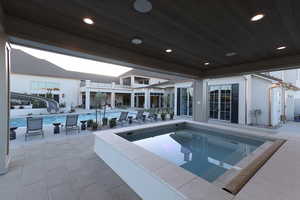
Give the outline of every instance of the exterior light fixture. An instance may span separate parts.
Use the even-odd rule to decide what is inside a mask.
[[[207,66],[211,64],[209,62],[205,62],[204,65]]]
[[[231,57],[237,55],[237,53],[235,52],[231,52],[224,54],[228,57]]]
[[[95,24],[94,23],[94,21],[90,18],[83,18],[83,22],[89,25]]]
[[[261,20],[263,18],[264,18],[265,15],[261,13],[260,13],[258,14],[257,14],[251,18],[251,22],[252,20],[253,22]]]
[[[174,50],[170,49],[166,49],[165,51],[166,53],[170,53]]]
[[[143,40],[141,38],[135,37],[133,39],[132,37],[131,43],[135,45],[139,45],[143,43]]]
[[[281,46],[276,48],[278,50],[282,50],[288,48],[285,46]]]
[[[151,11],[152,9],[152,3],[148,0],[137,0],[135,1],[133,6],[135,10],[141,13],[147,13]]]

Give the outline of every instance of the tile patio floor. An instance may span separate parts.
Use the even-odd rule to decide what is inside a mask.
[[[63,135],[34,140],[16,145],[11,148],[11,158],[10,171],[5,175],[0,177],[0,200],[89,200],[141,200],[93,151],[94,135],[87,132],[83,132],[79,135],[71,135],[67,136]],[[273,136],[289,139],[285,146],[278,151],[258,172],[241,191],[233,200],[249,200],[253,199],[268,200],[272,199],[281,200],[298,199],[300,193],[298,187],[300,184],[299,171],[300,123],[290,122],[274,132],[268,132]],[[22,142],[25,138],[21,137]]]
[[[11,159],[10,171],[5,175],[0,177],[0,199],[3,200],[141,200],[93,151],[94,134],[88,135],[72,136],[62,138],[59,140],[45,140],[40,142],[22,146],[11,150]]]

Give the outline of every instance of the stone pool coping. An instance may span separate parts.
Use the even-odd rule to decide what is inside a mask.
[[[266,140],[273,141],[277,139],[264,133],[259,133],[249,130],[243,130],[233,127],[225,127],[220,125],[197,122],[186,120],[174,120],[172,121],[162,122],[154,124],[148,124],[132,127],[127,127],[102,131],[94,133],[96,135],[95,142],[95,152],[109,165],[115,170],[118,175],[126,181],[128,185],[134,189],[139,188],[135,191],[146,200],[149,199],[185,199],[221,199],[232,199],[235,197],[213,184],[208,182],[203,179],[148,151],[116,135],[118,133],[134,131],[157,127],[166,126],[183,123],[193,124],[202,126],[206,128],[219,129],[224,133],[235,134],[252,137],[254,136]],[[143,182],[141,177],[140,181],[132,180],[127,180],[131,178],[129,174],[126,174],[125,166],[117,166],[118,160],[112,160],[115,159],[126,159],[122,164],[126,162],[133,165],[127,167],[132,168],[136,167],[141,176],[146,175],[148,181]],[[149,184],[151,181],[160,187],[152,189],[152,185],[146,190],[142,188],[147,186],[141,184]],[[132,172],[137,173],[137,171],[130,171]],[[163,195],[161,191],[165,192]],[[141,181],[140,185],[137,184]]]

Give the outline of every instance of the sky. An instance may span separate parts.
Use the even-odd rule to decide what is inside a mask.
[[[118,65],[101,62],[96,61],[82,58],[65,55],[51,52],[47,51],[40,50],[13,44],[12,43],[12,48],[21,50],[37,58],[46,60],[66,70],[71,71],[88,73],[95,74],[110,76],[116,77],[119,76],[124,73],[131,70],[132,68],[122,66]]]

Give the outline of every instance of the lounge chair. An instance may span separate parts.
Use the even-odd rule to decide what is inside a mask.
[[[138,111],[134,120],[138,122],[139,122],[143,121],[144,115],[143,117],[144,111],[142,110],[138,110]]]
[[[118,120],[118,123],[121,123],[122,126],[124,124],[122,123],[127,121],[128,113],[129,112],[121,112],[120,116]]]
[[[25,141],[27,141],[27,137],[29,136],[33,136],[42,135],[42,137],[44,137],[43,126],[43,118],[38,118],[28,117],[27,120],[27,127],[25,135]]]
[[[68,134],[68,131],[71,130],[77,130],[79,134],[80,130],[80,127],[78,125],[78,115],[67,115],[66,118],[66,122],[65,126],[66,134]]]

